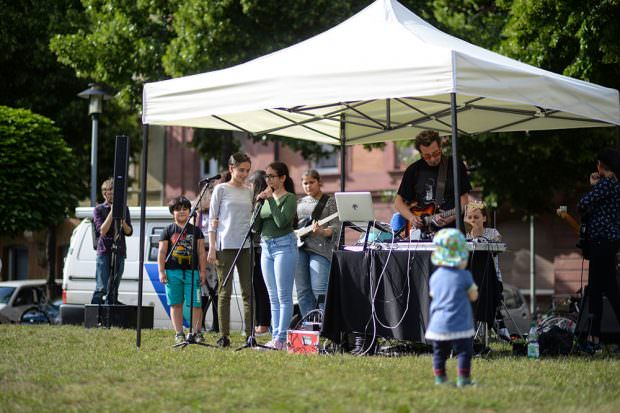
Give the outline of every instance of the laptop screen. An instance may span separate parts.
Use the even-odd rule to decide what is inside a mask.
[[[370,192],[336,192],[335,196],[339,219],[342,222],[346,221],[359,222],[366,222],[375,220],[372,199]]]

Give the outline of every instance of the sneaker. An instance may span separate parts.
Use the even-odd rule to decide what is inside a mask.
[[[456,386],[460,388],[465,387],[471,386],[475,386],[476,384],[476,382],[472,381],[470,377],[463,377],[459,376],[457,379]]]
[[[181,344],[184,342],[185,342],[185,335],[181,332],[182,333],[177,333],[175,336],[175,343],[176,345]]]
[[[286,342],[278,340],[275,340],[274,343],[273,347],[277,350],[282,350],[286,351],[287,350],[287,346]]]
[[[205,339],[202,332],[200,332],[195,335],[194,340],[195,343],[201,343],[205,342]]]
[[[443,385],[448,384],[448,381],[446,376],[435,376],[435,384],[438,385]]]
[[[220,347],[222,348],[229,347],[231,343],[230,344],[230,339],[226,336],[221,336],[220,339],[218,339],[216,344]]]

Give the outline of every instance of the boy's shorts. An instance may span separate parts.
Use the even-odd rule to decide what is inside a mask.
[[[194,294],[193,303],[193,307],[201,307],[201,300],[200,277],[199,271],[195,271],[194,276],[194,289],[191,288],[191,284],[192,270],[166,270],[166,274],[168,281],[165,286],[167,301],[169,306],[186,303],[187,307],[190,305],[192,290]]]

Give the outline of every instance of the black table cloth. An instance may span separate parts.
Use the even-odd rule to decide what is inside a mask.
[[[376,250],[366,251],[337,251],[333,253],[323,324],[321,335],[339,344],[343,342],[344,334],[350,333],[358,335],[383,337],[409,341],[424,342],[424,334],[429,318],[429,278],[435,268],[430,261],[430,251]],[[476,320],[493,324],[497,302],[497,281],[491,253],[484,251],[477,251],[471,254],[469,267],[480,290],[480,298],[473,306]]]

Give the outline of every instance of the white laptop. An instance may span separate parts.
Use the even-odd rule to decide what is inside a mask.
[[[371,192],[336,192],[335,196],[339,220],[342,222],[346,221],[355,222],[366,222],[375,220]]]

